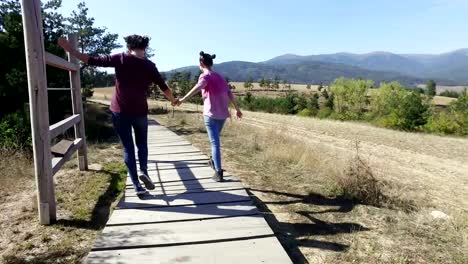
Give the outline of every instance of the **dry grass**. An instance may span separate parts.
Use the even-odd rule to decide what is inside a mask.
[[[49,226],[38,225],[36,189],[33,173],[33,163],[31,158],[18,152],[13,156],[8,153],[1,153],[0,166],[0,227],[2,231],[0,235],[0,263],[79,263],[92,247],[96,236],[103,227],[113,207],[125,185],[126,171],[122,161],[120,147],[117,143],[105,142],[101,136],[106,135],[102,133],[94,136],[100,143],[92,144],[89,148],[89,161],[93,168],[85,172],[80,172],[77,167],[75,158],[64,166],[60,172],[54,177],[56,184],[56,197],[58,209],[58,222]],[[103,111],[103,107],[88,107],[87,111]],[[87,112],[88,117],[101,115],[95,113]],[[103,119],[99,121],[107,126]]]
[[[382,206],[385,199],[382,189],[383,187],[381,182],[375,177],[373,172],[367,162],[360,157],[359,152],[359,146],[357,141],[356,143],[356,152],[354,157],[350,161],[347,170],[336,179],[336,182],[340,192],[347,199],[353,200],[359,203],[376,206]]]
[[[240,176],[280,240],[296,263],[465,263],[468,259],[468,215],[465,209],[466,192],[463,183],[467,181],[466,154],[463,150],[467,144],[466,140],[413,134],[380,129],[360,124],[335,122],[246,112],[246,118],[241,122],[228,122],[222,136],[224,167],[233,174]],[[198,147],[208,153],[209,147],[201,119],[195,114],[176,112],[175,118],[165,115],[155,116],[159,121],[170,126],[175,131],[181,131]],[[341,191],[337,191],[337,179],[351,175],[365,175],[364,184],[370,186],[359,194],[361,198],[351,200]],[[449,219],[434,219],[431,215],[432,210],[439,210],[449,214]],[[363,181],[359,180],[350,184],[346,181],[347,190],[361,190]],[[353,159],[356,139],[360,141],[359,160]],[[378,202],[362,202],[376,197],[386,197]]]
[[[254,87],[252,91],[251,91],[255,96],[272,97],[284,96],[288,90],[281,89],[281,91],[270,90],[266,90],[260,87],[258,83],[253,83]],[[107,87],[103,88],[98,88],[94,89],[93,99],[104,100],[110,100],[114,91],[114,87]],[[312,85],[311,89],[307,89],[306,85],[296,84],[291,84],[291,91],[297,91],[300,93],[309,93],[318,91],[318,85]],[[452,102],[456,100],[455,98],[446,97],[442,96],[435,96],[433,100],[434,105],[443,107],[448,106]],[[233,82],[233,85],[237,88],[234,90],[234,94],[239,95],[243,95],[248,91],[243,87],[243,83],[237,82]],[[371,96],[377,93],[379,89],[371,89],[368,94]],[[442,90],[451,90],[446,87]]]

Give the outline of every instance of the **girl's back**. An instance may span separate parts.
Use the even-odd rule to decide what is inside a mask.
[[[204,73],[200,77],[199,82],[205,84],[202,90],[202,95],[204,102],[204,115],[214,118],[219,119],[224,119],[230,117],[229,108],[230,99],[234,97],[233,96],[225,79],[219,74],[213,71],[209,71]]]

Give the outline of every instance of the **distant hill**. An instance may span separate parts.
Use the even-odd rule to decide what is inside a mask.
[[[468,49],[461,49],[455,51],[436,55],[430,54],[395,54],[387,52],[376,52],[364,54],[340,53],[320,55],[302,56],[291,54],[279,56],[265,62],[270,65],[288,65],[309,62],[317,62],[338,63],[355,66],[361,68],[374,71],[395,72],[405,75],[412,76],[424,79],[435,79],[447,84],[468,84]]]
[[[339,77],[356,78],[360,77],[373,80],[377,83],[397,80],[409,86],[414,86],[427,81],[422,78],[417,78],[394,72],[374,71],[361,68],[354,66],[343,64],[312,61],[300,62],[301,63],[279,64],[257,63],[238,61],[233,61],[215,65],[216,71],[232,80],[241,82],[251,78],[256,81],[264,77],[274,79],[276,76],[282,80],[286,80],[292,83],[312,84],[323,83],[329,83]],[[165,73],[168,79],[174,71],[188,71],[195,75],[199,70],[197,66],[190,66],[176,69]]]

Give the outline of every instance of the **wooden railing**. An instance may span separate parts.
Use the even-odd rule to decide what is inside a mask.
[[[40,0],[22,0],[22,14],[25,42],[25,46],[28,76],[29,96],[35,171],[37,189],[39,222],[47,225],[56,220],[56,203],[53,176],[58,172],[65,162],[71,158],[75,152],[78,152],[78,162],[80,170],[87,170],[87,147],[86,143],[81,92],[80,67],[78,60],[68,54],[68,61],[55,55],[45,52]],[[46,73],[46,64],[70,72],[70,88],[50,88],[50,90],[71,90],[73,115],[53,125],[49,125],[49,114]],[[62,134],[74,126],[75,135],[73,140],[63,144],[63,153],[57,156],[52,156],[51,141]],[[77,37],[69,34],[68,38],[72,46],[77,47]]]

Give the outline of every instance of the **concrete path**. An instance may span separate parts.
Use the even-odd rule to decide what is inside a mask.
[[[292,263],[288,256],[261,214],[257,210],[240,181],[228,173],[225,182],[219,183],[212,180],[213,171],[207,164],[207,157],[187,141],[152,120],[149,127],[149,174],[157,188],[141,199],[135,195],[130,180],[127,178],[127,188],[124,196],[113,213],[101,235],[97,239],[93,248],[88,257],[87,262],[104,264],[143,263],[224,263]]]

